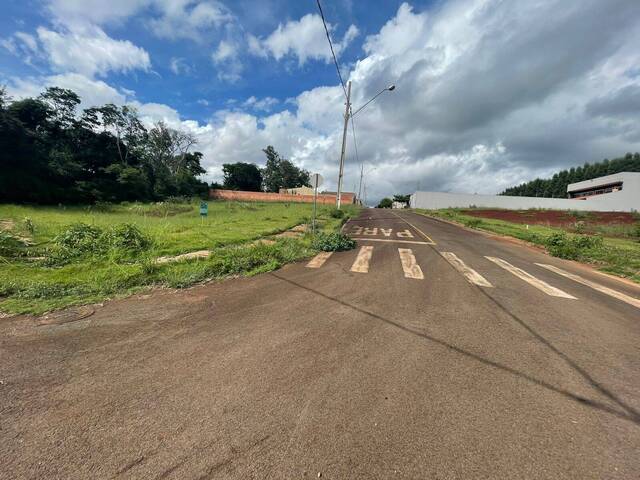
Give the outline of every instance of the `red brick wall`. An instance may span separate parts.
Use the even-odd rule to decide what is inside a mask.
[[[252,202],[286,202],[313,203],[313,195],[297,195],[274,193],[225,190],[211,189],[209,192],[209,198],[213,200],[247,201]],[[320,204],[336,204],[336,195],[318,194],[317,201]],[[342,203],[349,204],[355,202],[355,194],[351,193],[342,193]]]

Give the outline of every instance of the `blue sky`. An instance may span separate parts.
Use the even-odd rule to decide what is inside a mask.
[[[499,0],[378,1],[322,0],[344,76],[353,81],[353,104],[358,106],[391,82],[399,87],[366,108],[356,119],[359,158],[354,157],[353,138],[349,138],[346,178],[348,190],[356,186],[361,162],[365,164],[369,199],[421,189],[491,193],[539,175],[548,175],[560,168],[640,150],[640,3],[636,0],[583,1],[545,0],[510,2]],[[324,174],[329,189],[335,187],[344,101],[314,0],[4,0],[0,32],[0,81],[15,98],[38,94],[48,84],[77,90],[86,106],[109,102],[135,105],[147,125],[160,120],[196,135],[210,180],[220,180],[222,163],[238,161],[265,162],[261,151],[268,143],[301,166]]]

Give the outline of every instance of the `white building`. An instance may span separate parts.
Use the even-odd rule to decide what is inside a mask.
[[[457,194],[438,192],[415,192],[411,197],[410,204],[411,208],[435,209],[452,208],[468,208],[472,207],[485,208],[520,209],[530,209],[534,208],[564,210],[599,211],[640,211],[640,173],[634,172],[624,172],[610,175],[568,185],[567,190],[567,199],[509,196],[466,194]]]

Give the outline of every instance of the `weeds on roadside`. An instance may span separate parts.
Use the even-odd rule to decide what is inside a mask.
[[[314,238],[312,242],[312,247],[317,250],[326,251],[342,251],[354,249],[357,243],[353,239],[339,232],[328,233],[320,232]]]

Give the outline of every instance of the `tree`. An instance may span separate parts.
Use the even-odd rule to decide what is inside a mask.
[[[278,192],[282,188],[294,188],[302,186],[310,186],[309,172],[295,166],[291,161],[281,158],[272,145],[263,150],[267,158],[266,167],[262,170],[263,186],[264,190],[268,192]]]
[[[223,171],[224,179],[223,184],[226,189],[249,191],[261,191],[262,177],[260,169],[254,164],[238,162],[239,163],[227,164],[223,164]]]
[[[390,198],[384,197],[379,203],[377,208],[392,208],[392,201]]]
[[[397,194],[393,196],[393,201],[401,203],[403,203],[408,206],[410,202],[410,196],[409,194],[405,195]]]

